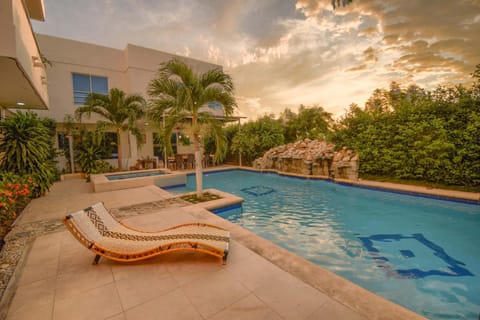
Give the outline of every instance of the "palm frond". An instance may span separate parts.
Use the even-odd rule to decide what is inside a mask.
[[[170,138],[174,128],[181,123],[188,122],[193,133],[196,154],[199,150],[199,137],[203,124],[208,124],[215,134],[216,148],[216,160],[221,159],[224,154],[225,144],[222,129],[222,123],[208,112],[201,111],[202,107],[212,102],[222,103],[226,116],[230,116],[237,105],[233,95],[233,82],[230,76],[226,74],[220,69],[211,70],[201,74],[195,74],[186,63],[178,59],[174,59],[162,64],[155,78],[149,83],[148,92],[150,96],[148,115],[151,120],[156,122],[157,127],[163,127],[165,145],[171,150]]]

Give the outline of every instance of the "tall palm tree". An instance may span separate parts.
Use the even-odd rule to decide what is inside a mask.
[[[122,131],[126,131],[134,135],[139,143],[143,143],[143,137],[136,123],[137,120],[143,116],[145,112],[146,102],[142,96],[138,95],[128,95],[123,91],[116,88],[112,88],[107,95],[95,93],[90,93],[86,98],[84,106],[78,108],[75,112],[76,118],[80,120],[85,113],[89,118],[93,112],[99,115],[107,121],[101,121],[108,127],[112,127],[116,130],[117,136],[118,160],[118,168],[122,170],[121,142],[120,135]]]
[[[210,70],[204,73],[197,74],[185,63],[176,58],[162,64],[155,78],[150,82],[148,92],[151,98],[151,105],[149,111],[149,115],[152,120],[160,124],[164,121],[165,143],[170,146],[170,137],[174,128],[180,123],[188,123],[191,127],[195,152],[196,184],[197,196],[202,197],[202,166],[200,146],[200,136],[203,127],[208,126],[214,137],[216,145],[215,160],[220,160],[223,156],[226,144],[222,129],[222,122],[206,110],[209,103],[221,103],[225,117],[232,115],[234,109],[237,105],[233,94],[234,88],[232,78],[219,69]]]

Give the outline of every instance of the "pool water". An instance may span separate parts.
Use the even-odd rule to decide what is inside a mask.
[[[269,240],[370,290],[429,318],[436,319],[478,319],[480,311],[480,205],[391,193],[341,185],[327,181],[301,179],[271,174],[264,174],[241,170],[233,170],[204,174],[204,188],[216,188],[244,198],[243,210],[225,211],[219,215]],[[187,186],[172,190],[178,193],[195,190],[195,176],[189,176]]]
[[[119,174],[105,175],[107,179],[112,181],[115,180],[119,180],[135,178],[143,177],[156,176],[167,174],[165,172],[160,170],[155,170],[157,171],[143,171]]]

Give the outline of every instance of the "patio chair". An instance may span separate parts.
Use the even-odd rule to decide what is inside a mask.
[[[101,256],[115,261],[128,262],[142,260],[166,253],[185,250],[202,252],[222,259],[224,264],[226,262],[230,237],[229,231],[219,227],[203,223],[192,223],[179,225],[156,232],[149,232],[135,229],[127,226],[114,218],[101,202],[80,211],[67,215],[63,221],[67,228],[80,243],[96,254],[93,263],[97,265]]]

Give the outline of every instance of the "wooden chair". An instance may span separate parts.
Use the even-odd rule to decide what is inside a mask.
[[[85,209],[67,215],[63,221],[67,228],[80,243],[96,254],[93,263],[97,265],[101,256],[111,260],[129,262],[146,259],[166,253],[185,250],[202,252],[222,259],[225,264],[227,257],[230,238],[229,231],[213,225],[202,223],[192,223],[179,225],[156,232],[149,232],[131,228],[116,220],[104,206],[101,202]]]
[[[193,154],[188,154],[187,163],[187,168],[192,169],[196,168],[195,167],[195,155]]]
[[[168,157],[167,160],[167,167],[171,169],[176,170],[177,168],[176,161],[175,157]]]

